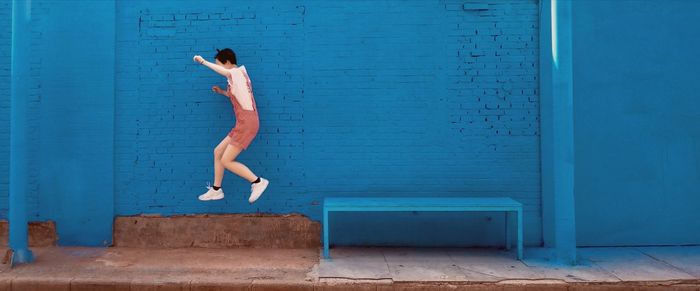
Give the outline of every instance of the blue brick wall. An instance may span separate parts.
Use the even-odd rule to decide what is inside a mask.
[[[196,9],[186,2],[147,2],[117,1],[114,147],[115,211],[116,215],[250,212],[301,213],[318,220],[323,196],[427,195],[442,196],[512,196],[526,204],[526,241],[533,246],[541,242],[538,135],[537,48],[537,0],[481,1],[479,7],[460,1],[424,1],[390,2],[243,1],[233,5],[227,1],[200,3]],[[215,48],[233,47],[250,72],[262,120],[260,135],[240,160],[273,182],[266,196],[252,206],[244,202],[248,184],[228,172],[224,184],[228,199],[204,204],[196,200],[206,181],[212,180],[212,148],[234,124],[229,101],[208,92],[211,85],[226,85],[221,78],[190,61],[197,52],[211,59]],[[445,245],[464,244],[495,245],[502,243],[502,215],[405,214],[338,215],[331,226],[346,229],[335,241],[342,243]],[[47,59],[32,60],[36,86],[30,99],[36,120],[31,121],[32,140],[40,140],[40,67]],[[30,195],[32,219],[51,219],[51,197],[38,198],[39,186],[32,186]],[[34,46],[46,41],[41,31],[46,2],[39,1],[34,4],[36,27]],[[0,196],[6,202],[7,175],[0,175]],[[9,51],[9,30],[3,25],[0,43]],[[5,89],[0,109],[9,113],[9,88]],[[7,116],[0,124],[0,133],[9,136]],[[4,139],[3,157],[7,168],[8,139]],[[461,237],[445,230],[465,230]],[[38,154],[30,163],[37,165]]]
[[[511,196],[526,204],[526,241],[533,246],[541,242],[539,159],[537,1],[482,1],[477,9],[462,1],[413,1],[397,2],[245,1],[234,4],[215,0],[193,6],[179,2],[117,2],[117,52],[115,138],[115,209],[116,215],[247,212],[302,213],[318,220],[323,196],[386,196],[423,195],[446,196]],[[239,159],[273,182],[265,196],[251,207],[245,200],[248,184],[228,172],[223,183],[228,199],[206,203],[195,200],[212,178],[212,149],[234,124],[229,101],[208,91],[211,85],[225,85],[223,79],[190,61],[193,54],[202,54],[211,60],[215,48],[232,47],[249,70],[261,116],[261,132],[249,149]],[[335,240],[341,243],[464,244],[494,245],[502,243],[502,215],[432,214],[402,214],[338,215],[331,226],[345,229]],[[462,229],[466,235],[454,235],[449,229]]]
[[[526,244],[539,246],[542,234],[539,155],[538,13],[537,0],[429,1],[208,1],[196,5],[183,1],[120,1],[116,1],[116,22],[116,90],[102,88],[97,80],[89,86],[116,94],[97,94],[95,103],[87,91],[53,82],[74,73],[96,80],[101,77],[80,68],[64,58],[41,55],[27,62],[32,68],[29,123],[31,160],[29,199],[30,220],[64,218],[73,235],[60,235],[71,242],[93,238],[78,228],[87,221],[59,212],[80,207],[78,195],[100,186],[101,179],[82,180],[70,175],[90,167],[61,168],[60,157],[76,155],[71,161],[98,162],[102,156],[92,142],[114,151],[114,210],[116,215],[262,212],[299,213],[320,219],[320,203],[325,196],[391,196],[422,195],[447,196],[511,196],[525,203]],[[576,112],[576,194],[579,245],[689,244],[698,242],[697,232],[687,232],[698,224],[697,213],[698,153],[695,57],[698,45],[692,35],[695,4],[673,0],[659,7],[649,0],[623,12],[614,2],[579,2],[574,9],[574,45]],[[190,61],[194,53],[211,58],[215,48],[233,47],[250,72],[262,119],[260,135],[240,159],[273,183],[265,196],[252,207],[244,199],[249,185],[228,172],[224,184],[228,199],[203,204],[195,199],[212,176],[212,148],[234,124],[229,102],[208,92],[211,84],[225,85],[221,78]],[[342,228],[333,241],[344,244],[502,245],[502,214],[375,213],[334,215],[330,228]],[[0,219],[7,217],[9,138],[10,0],[0,0]],[[97,65],[101,55],[78,42],[53,39],[76,32],[70,29],[44,34],[56,23],[47,19],[49,6],[58,3],[68,12],[69,2],[33,1],[32,49],[48,49],[55,43],[71,54],[90,56]],[[109,129],[111,115],[99,116],[103,106],[114,106],[114,132],[95,130],[99,125],[75,122],[64,127],[41,115],[62,116],[55,97],[67,99],[67,112],[82,106],[91,109],[84,116],[75,111],[65,117],[102,122]],[[62,136],[55,129],[104,133],[104,139],[65,134],[64,150],[55,155],[51,135]],[[78,98],[67,97],[48,88],[69,89]],[[111,207],[107,188],[99,206]],[[49,158],[59,169],[47,168],[40,158]],[[90,2],[100,7],[115,8],[107,2]],[[87,21],[104,24],[96,13]],[[633,208],[618,201],[637,201]],[[90,155],[79,155],[85,149],[93,150]],[[58,183],[71,186],[55,190]]]
[[[10,92],[11,46],[12,0],[1,0],[0,5],[0,174],[0,219],[7,219],[9,189],[10,127]],[[39,112],[40,96],[39,74],[41,58],[39,57],[31,60],[27,60],[26,65],[30,66],[31,79],[32,85],[28,102],[29,117],[27,121],[30,152],[39,152],[38,141],[40,130]],[[27,201],[28,205],[27,210],[31,220],[38,220],[42,219],[39,213],[39,183],[31,183],[27,188]],[[34,2],[32,6],[32,18],[38,25],[42,20],[42,15],[45,11],[44,3]],[[32,48],[38,47],[40,41],[41,33],[39,26],[33,26],[32,31],[32,38],[31,42]],[[32,170],[28,173],[30,181],[37,181],[39,174],[38,170]],[[39,155],[28,155],[28,164],[37,165]]]
[[[10,117],[10,82],[11,28],[11,0],[2,0],[0,3],[0,173],[4,173],[0,177],[0,219],[6,219],[8,211],[9,177],[9,131],[10,125],[9,121]]]
[[[38,154],[28,155],[28,164],[35,166],[29,170],[29,180],[31,185],[27,186],[29,220],[47,220],[41,211],[42,200],[40,196],[42,190],[39,181],[42,167],[39,160],[43,157],[39,154],[42,149],[39,144],[41,135],[41,111],[42,89],[41,71],[43,62],[52,61],[39,57],[38,58],[26,61],[30,67],[32,85],[28,101],[29,105],[28,109],[30,113],[27,123],[28,127],[28,134],[30,151]],[[36,24],[32,28],[32,33],[31,46],[33,50],[39,48],[44,44],[43,35],[43,25],[51,25],[45,22],[44,16],[49,8],[46,1],[36,1],[32,3],[32,21]],[[49,185],[44,185],[44,187],[52,187]]]

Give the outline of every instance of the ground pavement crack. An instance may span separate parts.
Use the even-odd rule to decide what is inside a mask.
[[[497,279],[505,280],[509,279],[508,278],[497,276],[474,270],[464,267],[460,266],[449,252],[445,252],[452,263],[452,265],[456,267],[461,270],[464,274],[466,279],[467,275],[466,273],[464,273],[465,270],[471,272],[483,275]]]
[[[381,253],[386,266],[387,270],[389,273],[390,278],[392,281],[393,282],[394,280],[391,268],[390,267],[386,258],[386,256],[383,250],[379,253]]]
[[[697,278],[696,276],[687,272],[683,269],[672,264],[662,259],[654,257],[654,256],[643,251],[638,248],[634,248],[635,250],[652,259],[656,261],[666,265],[672,268],[693,278]]]

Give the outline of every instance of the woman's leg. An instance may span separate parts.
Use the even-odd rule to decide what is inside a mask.
[[[242,150],[241,148],[228,144],[224,152],[222,157],[221,162],[225,168],[252,183],[256,181],[258,177],[246,166],[239,162],[235,161],[236,157],[239,155]]]
[[[230,141],[231,137],[227,136],[215,147],[214,152],[214,182],[213,186],[217,187],[221,187],[222,182],[224,174],[224,167],[221,161],[223,155],[226,148]]]

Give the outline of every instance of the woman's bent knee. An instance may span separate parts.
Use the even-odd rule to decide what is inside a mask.
[[[235,160],[227,160],[221,159],[221,163],[225,166],[228,167],[233,164],[234,164]]]

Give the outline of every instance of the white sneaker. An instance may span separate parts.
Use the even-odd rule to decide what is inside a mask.
[[[222,188],[219,188],[219,190],[214,190],[213,187],[209,186],[205,187],[209,190],[205,193],[199,196],[198,197],[199,200],[204,201],[215,200],[219,200],[224,198],[224,193]]]
[[[260,178],[261,181],[257,183],[253,183],[251,186],[251,194],[249,198],[249,203],[254,203],[263,193],[266,189],[269,184],[269,181],[263,178]]]

